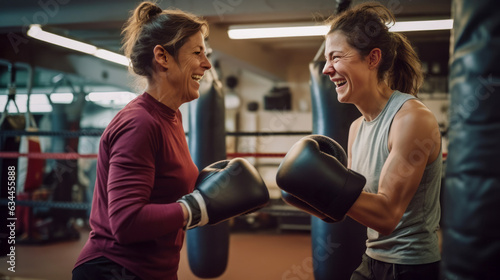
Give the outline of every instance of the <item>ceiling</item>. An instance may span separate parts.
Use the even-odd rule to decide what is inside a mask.
[[[41,24],[45,30],[86,42],[111,51],[120,52],[121,40],[120,31],[131,10],[141,1],[133,0],[48,0],[44,1],[24,0],[9,0],[0,2],[0,41],[7,42],[0,45],[0,59],[25,62],[49,69],[76,74],[101,82],[120,83],[121,79],[113,80],[115,73],[118,77],[124,70],[115,65],[82,59],[82,55],[29,38],[25,34],[28,25],[34,23]],[[229,57],[251,68],[263,71],[279,79],[283,77],[277,64],[289,54],[302,55],[313,58],[323,39],[319,37],[303,38],[244,40],[229,40],[226,33],[228,25],[250,24],[309,22],[319,22],[336,12],[338,1],[314,0],[209,0],[164,0],[157,3],[164,9],[175,7],[204,17],[209,21],[211,32],[209,42],[212,48],[223,56]],[[380,2],[393,11],[398,20],[451,18],[451,0],[384,0]],[[414,44],[431,41],[449,41],[449,31],[428,33],[407,34]],[[104,67],[106,71],[95,73],[94,67]],[[352,6],[365,1],[354,0]]]

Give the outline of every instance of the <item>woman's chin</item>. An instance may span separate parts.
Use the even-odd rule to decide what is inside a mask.
[[[337,98],[340,103],[348,103],[348,100],[347,95],[343,94],[338,94]]]
[[[185,102],[189,102],[197,99],[200,97],[199,91],[194,91],[194,92],[192,91],[187,97],[187,101]]]
[[[349,88],[347,88],[337,91],[337,98],[340,103],[350,103],[349,101],[350,97],[350,93]]]

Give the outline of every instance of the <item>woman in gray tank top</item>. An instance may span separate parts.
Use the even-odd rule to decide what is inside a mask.
[[[437,233],[440,214],[439,198],[442,164],[440,131],[434,115],[416,97],[423,80],[420,62],[417,55],[406,38],[402,34],[389,32],[386,23],[395,23],[394,15],[385,7],[377,3],[364,3],[340,14],[329,20],[330,30],[326,37],[325,52],[326,64],[323,72],[335,83],[339,102],[354,104],[363,115],[352,123],[349,134],[348,149],[348,167],[364,176],[367,182],[362,193],[347,213],[351,218],[368,227],[367,249],[360,266],[353,274],[351,279],[438,279],[440,255]]]

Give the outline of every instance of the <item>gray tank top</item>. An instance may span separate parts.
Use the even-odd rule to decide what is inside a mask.
[[[401,220],[393,232],[389,235],[385,236],[370,228],[367,229],[366,254],[372,258],[384,262],[400,264],[422,264],[440,261],[437,232],[439,227],[440,211],[439,197],[440,193],[442,165],[442,157],[440,152],[439,157],[425,168],[420,184]],[[416,97],[395,91],[380,114],[370,122],[363,119],[352,147],[352,170],[358,172],[366,177],[367,181],[364,191],[371,193],[377,193],[381,171],[384,164],[389,155],[388,142],[389,131],[394,117],[405,102]]]

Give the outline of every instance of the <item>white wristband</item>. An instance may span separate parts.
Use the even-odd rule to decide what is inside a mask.
[[[205,202],[201,194],[198,190],[194,190],[196,191],[193,191],[192,196],[195,198],[198,203],[200,208],[201,216],[199,223],[196,225],[194,226],[202,226],[206,225],[209,221],[209,219],[207,211]]]
[[[192,220],[192,212],[187,202],[183,200],[179,200],[176,202],[181,203],[184,205],[188,212],[188,219],[186,225],[186,230],[191,228],[193,227],[190,227]]]

